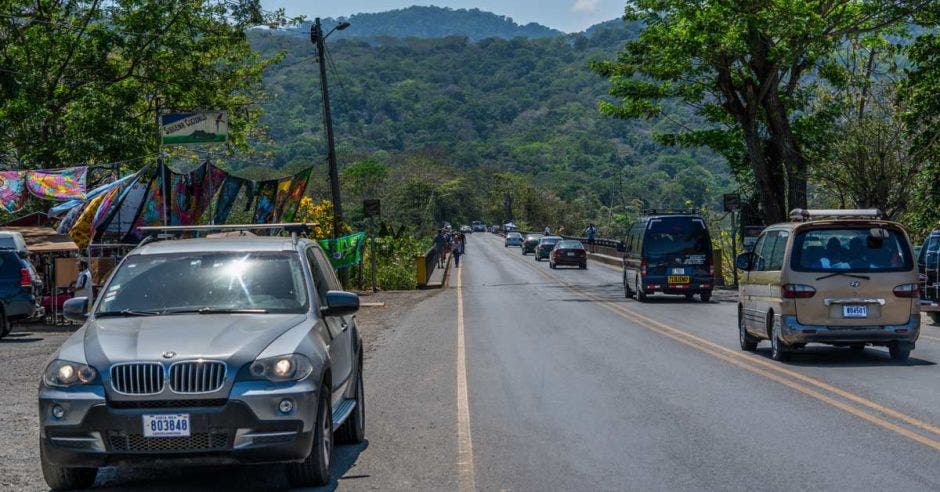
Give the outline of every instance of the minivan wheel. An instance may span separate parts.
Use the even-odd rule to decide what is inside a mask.
[[[633,297],[633,293],[630,288],[629,283],[626,276],[626,273],[624,273],[623,278],[623,285],[625,298],[629,299]]]
[[[899,361],[908,361],[912,348],[910,344],[905,342],[895,342],[889,346],[889,353],[892,360]]]
[[[322,384],[318,392],[319,393],[317,413],[311,452],[303,462],[289,464],[288,473],[290,483],[295,486],[302,487],[322,486],[327,484],[330,479],[330,469],[333,446],[332,412],[330,399],[331,391],[327,385]]]
[[[700,293],[700,298],[702,302],[708,302],[711,300],[712,296],[712,292],[708,291],[709,292],[704,292]]]
[[[0,338],[7,336],[12,330],[12,324],[6,316],[4,311],[0,310]]]
[[[853,354],[858,355],[864,353],[866,345],[863,343],[859,343],[857,344],[853,344],[849,346],[850,352]]]
[[[932,323],[936,325],[940,325],[940,312],[927,312],[928,315],[932,321]]]
[[[640,283],[639,279],[637,278],[636,284],[637,288],[636,295],[638,303],[639,302],[646,302],[648,298],[648,296],[644,291],[641,284]]]
[[[684,296],[687,301],[692,301],[694,298],[694,294],[692,293],[688,293],[684,294]]]
[[[740,345],[742,350],[751,352],[755,351],[759,343],[759,339],[751,335],[747,332],[744,319],[742,313],[738,312],[739,338]]]
[[[358,364],[355,393],[356,405],[352,413],[343,424],[337,432],[337,441],[346,444],[356,444],[360,443],[364,440],[365,422],[365,405],[364,390],[362,370],[362,363],[361,360]]]
[[[97,468],[71,468],[58,465],[47,460],[42,445],[40,445],[40,453],[41,467],[44,478],[50,489],[55,490],[68,490],[89,488],[94,484],[97,473]]]
[[[774,326],[772,330],[771,345],[772,350],[771,355],[773,360],[783,362],[788,360],[790,355],[788,348],[780,339],[779,328],[778,326]]]

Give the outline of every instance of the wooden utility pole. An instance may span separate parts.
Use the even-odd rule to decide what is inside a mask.
[[[324,125],[327,139],[330,186],[333,209],[333,223],[332,234],[334,240],[341,236],[343,217],[336,154],[328,86],[325,53],[325,36],[323,32],[320,17],[316,18],[311,30],[311,40],[316,46],[320,75]]]

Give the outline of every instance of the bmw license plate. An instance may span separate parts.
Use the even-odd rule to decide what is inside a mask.
[[[690,284],[690,277],[685,275],[672,275],[667,278],[669,284]]]
[[[843,318],[867,318],[867,306],[863,305],[844,305],[843,308]]]
[[[161,415],[143,415],[143,433],[145,437],[190,437],[190,418],[189,414],[163,414]]]

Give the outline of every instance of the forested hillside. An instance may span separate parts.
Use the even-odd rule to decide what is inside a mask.
[[[605,206],[606,218],[645,206],[713,206],[730,181],[727,163],[709,150],[665,147],[652,142],[653,132],[676,130],[670,120],[624,121],[605,117],[597,111],[597,103],[606,93],[609,83],[588,69],[588,61],[612,56],[638,29],[618,21],[601,25],[585,34],[536,39],[485,39],[475,42],[466,35],[437,39],[386,39],[379,47],[361,40],[330,39],[332,100],[340,161],[345,165],[368,158],[393,168],[430,160],[455,177],[469,176],[470,171],[489,173],[480,180],[506,182],[507,176],[497,177],[492,173],[510,172],[545,196],[545,204],[557,200],[578,210],[574,228]],[[273,144],[259,146],[277,167],[295,167],[326,155],[322,130],[320,85],[309,41],[279,32],[255,32],[251,44],[265,54],[287,52],[284,62],[266,72],[265,83],[268,94],[264,119]],[[497,202],[486,219],[492,221],[507,219],[502,197],[482,197],[486,189],[474,189],[465,198],[466,216],[446,218],[460,221],[488,213],[478,202]],[[516,202],[511,214],[518,220],[558,220],[551,216],[572,214],[529,214]]]

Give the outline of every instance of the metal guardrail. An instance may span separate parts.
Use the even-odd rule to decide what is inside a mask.
[[[420,287],[427,286],[431,276],[438,265],[438,252],[433,246],[423,255],[419,255],[415,257],[416,269],[416,284]]]

